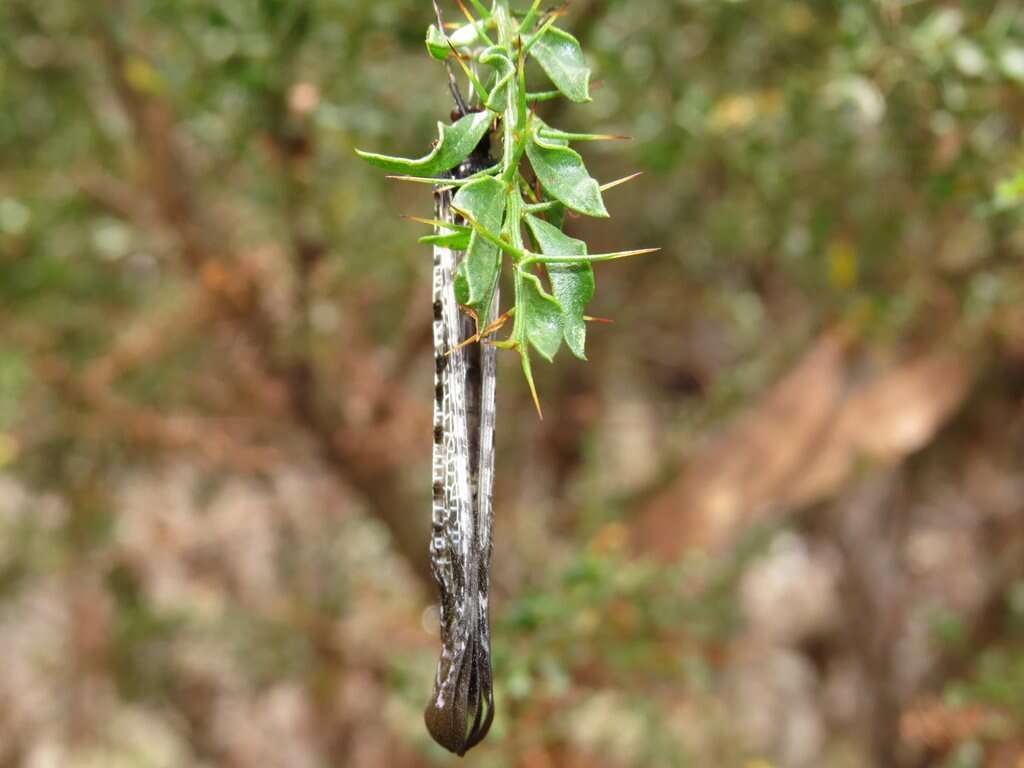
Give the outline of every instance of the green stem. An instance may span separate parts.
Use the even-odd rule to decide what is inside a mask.
[[[511,244],[506,240],[485,228],[467,212],[456,208],[452,208],[458,213],[472,226],[473,230],[480,234],[483,238],[503,251],[510,254],[516,262],[527,257],[529,253],[521,247]],[[506,229],[512,238],[511,229]],[[507,221],[511,221],[511,217],[507,217]],[[519,241],[521,244],[521,235]]]
[[[523,204],[521,193],[517,185],[513,185],[509,193],[507,207],[509,228],[507,234],[511,244],[519,253],[512,251],[514,260],[518,261],[524,255],[521,223],[523,216],[522,210]]]
[[[520,23],[520,30],[527,30],[531,27],[535,20],[540,6],[541,0],[534,0],[527,14]]]
[[[527,213],[543,213],[552,210],[561,204],[553,199],[545,202],[525,205],[523,210]]]
[[[470,3],[480,16],[481,18],[481,22],[485,22],[490,16],[490,11],[478,0],[470,0]]]
[[[527,94],[527,99],[528,103],[533,103],[544,102],[556,99],[562,96],[561,92],[557,90],[551,90],[540,92]]]
[[[544,35],[554,24],[558,17],[553,15],[531,36],[523,47],[524,55],[530,51],[540,40]]]
[[[508,0],[496,0],[494,10],[492,14],[499,36],[498,45],[511,50],[511,44],[516,34],[515,25],[510,11],[508,5]]]

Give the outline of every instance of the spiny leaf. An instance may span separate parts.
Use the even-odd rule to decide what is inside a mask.
[[[464,160],[473,150],[487,132],[493,119],[492,113],[486,111],[473,113],[463,117],[450,126],[439,122],[439,140],[428,155],[419,159],[407,159],[387,156],[356,149],[358,155],[372,164],[393,173],[419,177],[432,177],[449,170]]]
[[[579,42],[570,34],[560,29],[550,28],[544,32],[529,53],[536,59],[552,82],[567,98],[574,102],[581,103],[590,101],[589,84],[591,73],[587,65]]]
[[[550,200],[544,202],[526,205],[526,210],[530,213],[539,213],[543,212],[548,214],[548,220],[555,225],[560,227],[564,218],[565,209],[563,205],[556,200]],[[622,185],[642,175],[642,172],[637,172],[628,176],[600,185],[599,190],[603,193],[609,190]]]
[[[531,129],[543,145],[550,146],[569,146],[569,141],[558,136],[558,132],[549,125],[537,114],[533,114],[531,118]]]
[[[556,199],[572,209],[592,217],[605,218],[609,215],[603,201],[598,183],[589,175],[579,154],[569,147],[551,143],[539,137],[533,132],[527,143],[526,152],[532,166],[544,189]]]
[[[590,264],[550,264],[547,269],[555,299],[559,302],[563,311],[562,321],[564,338],[569,348],[576,357],[585,360],[586,325],[584,311],[594,294],[595,284],[593,270]],[[526,221],[543,254],[573,256],[586,255],[587,248],[584,242],[566,235],[556,227],[535,216],[527,215]]]
[[[468,288],[468,296],[465,304],[475,310],[484,323],[490,322],[489,314],[500,265],[499,249],[490,242],[474,227],[466,249],[464,273]],[[500,230],[505,211],[507,194],[506,185],[492,177],[483,177],[461,188],[453,200],[452,207],[477,225],[491,232]]]
[[[438,177],[407,175],[396,175],[390,174],[385,177],[386,179],[426,185],[436,186],[438,192],[443,192],[463,186],[472,182],[481,177],[493,173],[492,169],[486,169],[470,176],[460,179]]]
[[[560,346],[563,336],[562,307],[556,299],[544,290],[539,278],[535,274],[521,273],[522,282],[517,311],[517,322],[521,321],[525,338],[547,361],[552,361]]]

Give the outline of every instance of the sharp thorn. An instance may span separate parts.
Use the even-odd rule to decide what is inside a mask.
[[[626,183],[644,174],[641,171],[608,183],[600,187],[602,192]]]

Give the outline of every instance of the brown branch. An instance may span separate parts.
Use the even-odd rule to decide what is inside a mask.
[[[122,438],[134,443],[164,450],[194,452],[211,464],[222,466],[241,472],[265,473],[280,462],[283,456],[274,448],[255,446],[253,440],[239,439],[240,424],[223,419],[203,418],[186,414],[166,414],[154,409],[139,407],[118,396],[101,377],[83,377],[54,356],[44,355],[34,361],[34,373],[38,379],[58,392],[67,403],[80,406],[79,412],[86,421],[85,433],[103,434],[113,430]]]
[[[195,332],[198,326],[209,321],[210,309],[207,303],[201,300],[187,300],[182,305],[166,309],[147,319],[148,322],[131,325],[117,336],[108,351],[87,366],[80,376],[91,391],[98,392],[111,387],[116,380],[165,353],[170,345],[187,334]]]
[[[841,554],[843,600],[858,621],[849,622],[850,648],[858,664],[863,682],[863,697],[860,718],[873,765],[895,768],[909,765],[909,755],[899,737],[899,722],[908,692],[901,688],[898,673],[900,642],[907,630],[909,609],[912,599],[902,555],[908,530],[908,517],[903,497],[905,493],[900,472],[890,475],[874,475],[864,479],[833,506],[830,524],[833,540]]]
[[[1024,578],[1024,537],[1010,535],[999,553],[988,563],[985,595],[977,609],[965,622],[970,629],[968,637],[954,648],[939,656],[929,672],[922,686],[924,690],[941,691],[947,682],[968,674],[978,657],[1005,633],[1012,614],[1007,605],[1007,596],[1012,586]]]
[[[149,199],[138,195],[133,187],[107,174],[94,172],[77,172],[72,174],[72,178],[79,191],[98,205],[114,216],[130,222],[141,229],[149,228],[156,222],[157,216]]]
[[[825,332],[788,374],[693,459],[668,488],[654,496],[639,515],[638,544],[670,560],[689,547],[715,549],[727,544],[735,533],[754,520],[797,509],[834,497],[847,483],[863,460],[894,466],[925,445],[961,406],[974,373],[972,361],[951,351],[925,352],[888,365],[873,364],[866,350],[858,348],[843,331]]]

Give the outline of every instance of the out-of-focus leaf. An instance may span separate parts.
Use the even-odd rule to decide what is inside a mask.
[[[996,187],[995,202],[996,209],[1005,210],[1019,206],[1024,200],[1024,171],[1000,182]]]

